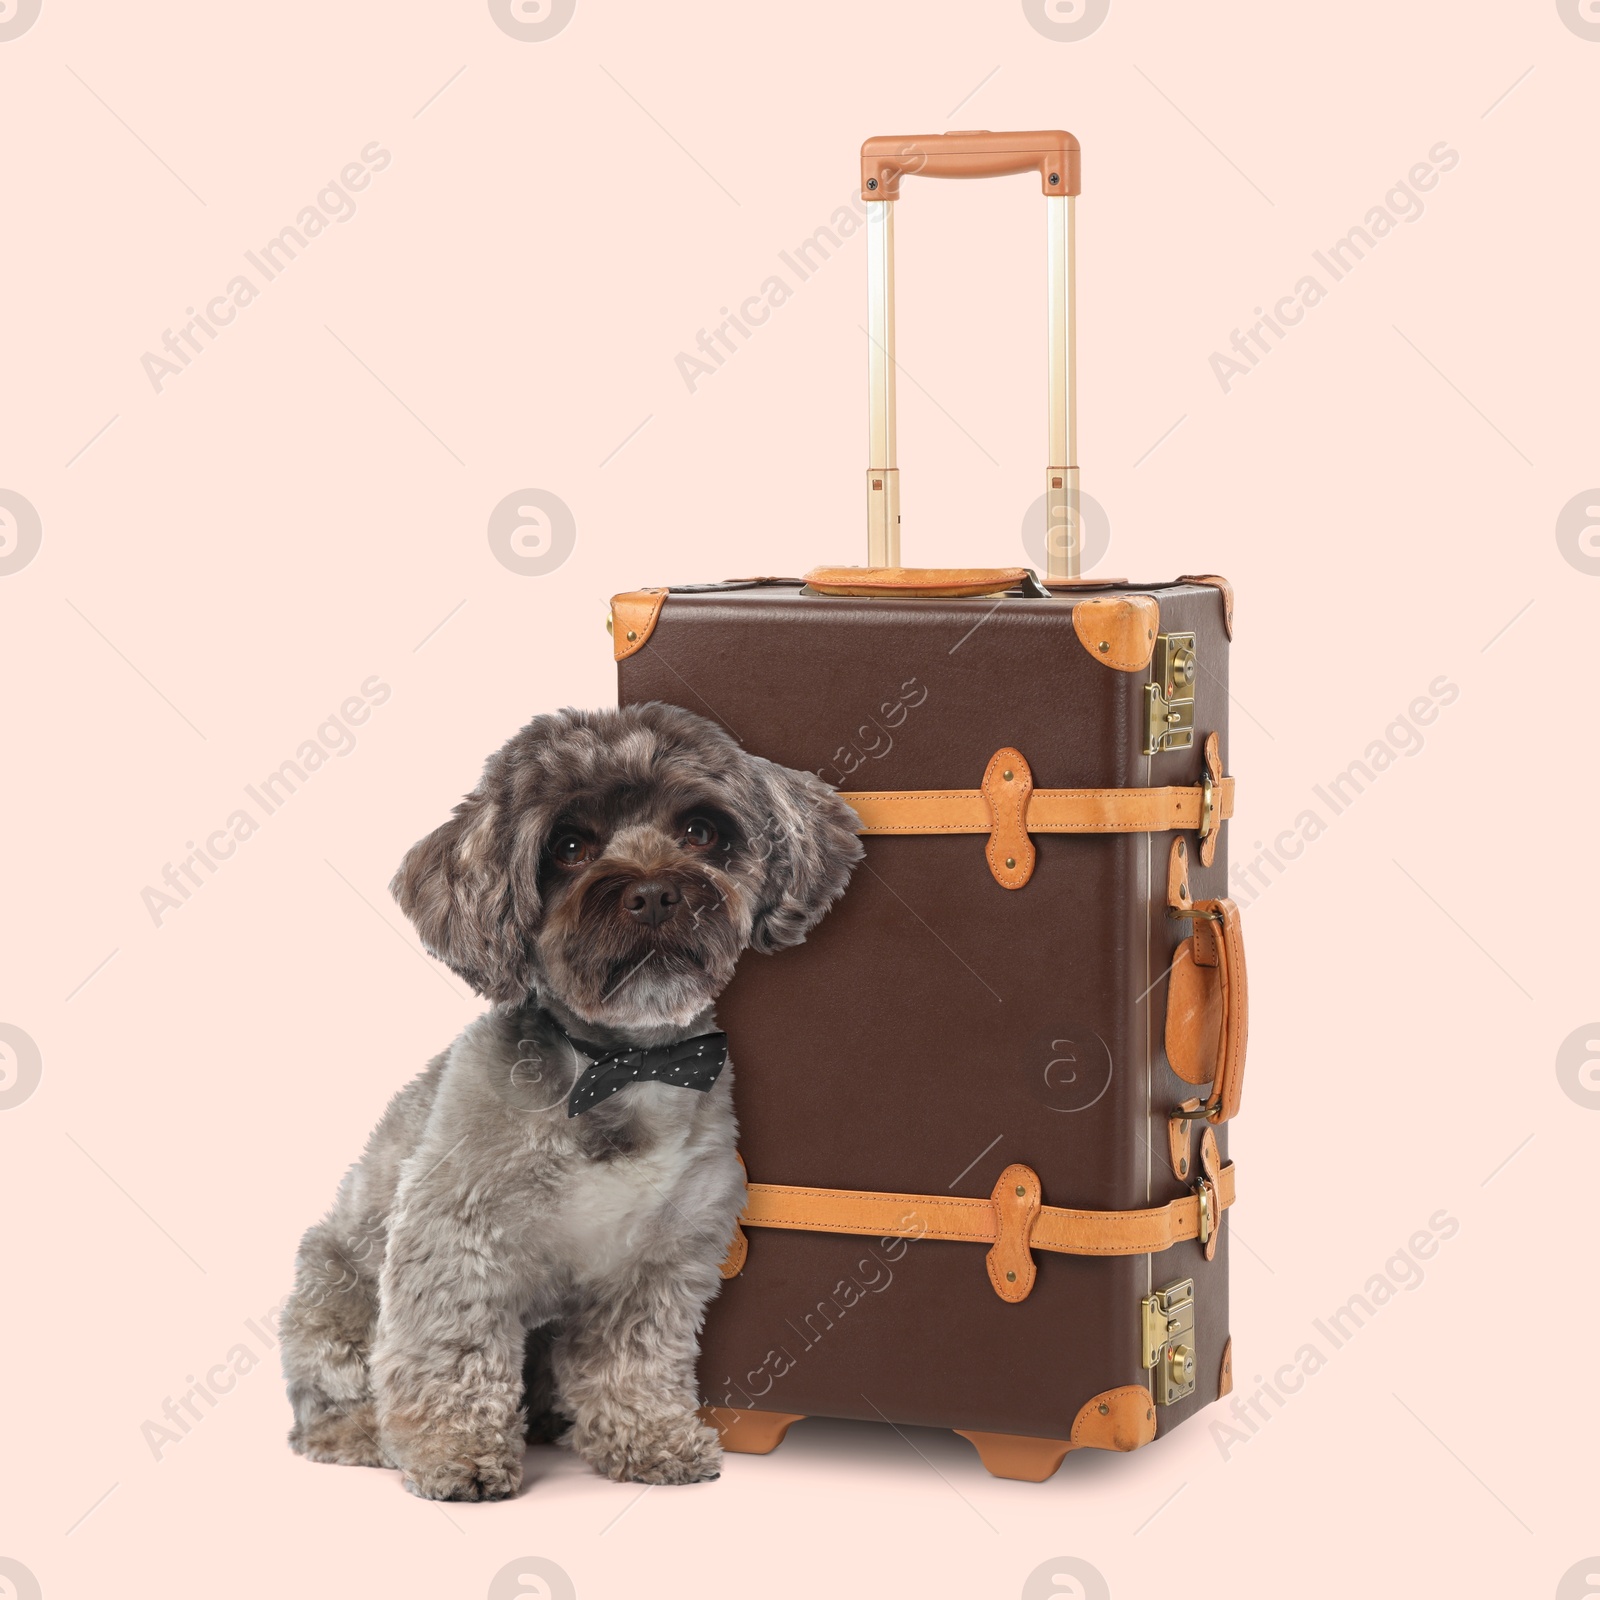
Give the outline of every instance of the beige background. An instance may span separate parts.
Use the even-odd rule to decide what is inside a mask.
[[[6,751],[0,1160],[5,1262],[0,1595],[652,1594],[1577,1595],[1600,1589],[1593,1451],[1593,1176],[1600,1120],[1591,888],[1579,874],[1594,816],[1596,238],[1593,151],[1600,26],[1593,4],[1100,4],[1087,12],[1037,3],[670,7],[580,0],[521,41],[510,6],[6,4],[0,15],[0,198],[6,363],[0,390],[0,648]],[[474,781],[481,758],[535,710],[613,697],[603,602],[617,588],[862,559],[863,244],[855,234],[691,394],[675,361],[849,200],[864,135],[976,126],[1070,126],[1085,144],[1080,230],[1084,485],[1110,517],[1103,574],[1221,570],[1237,584],[1234,853],[1273,843],[1374,740],[1402,753],[1249,906],[1254,1015],[1232,1317],[1240,1392],[1277,1373],[1374,1274],[1405,1285],[1252,1435],[1221,1407],[1135,1457],[1076,1456],[1043,1487],[994,1481],[951,1435],[815,1423],[706,1488],[640,1494],[544,1450],[514,1504],[438,1508],[406,1497],[394,1476],[299,1462],[263,1321],[288,1287],[292,1252],[391,1093],[476,1010],[461,984],[425,958],[384,891],[399,856]],[[910,184],[899,217],[905,558],[922,563],[1015,562],[1042,464],[1042,230],[1029,179],[981,186]],[[1227,393],[1210,360],[1384,199],[1401,220]],[[157,393],[141,362],[322,194],[333,221]],[[156,926],[141,893],[244,804],[259,829]],[[244,792],[320,733],[334,755],[269,817]],[[157,1460],[145,1438],[163,1403],[246,1368]],[[1400,1251],[1442,1211],[1456,1226],[1415,1277]],[[1441,142],[1459,158],[1427,193],[1394,189]],[[347,199],[324,188],[373,144],[390,158]],[[1459,691],[1425,728],[1395,722],[1441,678]],[[575,543],[564,561],[549,519],[524,490],[569,507]]]

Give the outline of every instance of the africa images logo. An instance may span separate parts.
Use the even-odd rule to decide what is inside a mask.
[[[5,43],[18,38],[29,30],[41,15],[42,0],[0,0],[0,43]]]
[[[569,24],[576,12],[576,0],[489,0],[489,11],[496,25],[510,37],[520,42],[543,42],[560,33]]]
[[[1111,0],[1022,0],[1022,9],[1028,21],[1040,35],[1054,42],[1075,43],[1088,37],[1099,29],[1110,14]]]
[[[42,544],[42,524],[39,514],[30,501],[20,494],[0,487],[0,578],[21,571],[35,558]]]

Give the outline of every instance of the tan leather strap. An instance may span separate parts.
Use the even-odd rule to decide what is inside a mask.
[[[1117,1256],[1159,1253],[1200,1235],[1200,1202],[1194,1194],[1142,1211],[1093,1211],[1042,1205],[1024,1231],[1023,1212],[1001,1211],[995,1199],[836,1190],[750,1183],[743,1226],[888,1237],[930,1238],[999,1246],[1007,1233],[1034,1249],[1084,1256]],[[1029,1168],[1008,1168],[996,1188],[1000,1192],[1031,1181],[1031,1193],[1018,1198],[1025,1213],[1040,1189]],[[1215,1181],[1217,1210],[1229,1208],[1235,1200],[1235,1164],[1223,1165]],[[1001,1260],[1009,1259],[1016,1246],[1008,1239]]]
[[[1204,790],[1198,785],[1155,788],[1085,789],[1034,789],[1027,803],[1025,823],[1027,833],[1099,833],[1197,831],[1200,825]],[[993,825],[990,804],[980,789],[962,790],[842,791],[839,796],[857,811],[863,835],[930,833],[953,834],[990,834]],[[1212,825],[1233,815],[1235,779],[1227,776],[1213,786]]]
[[[1026,829],[1025,816],[1033,788],[1031,772],[1020,752],[1006,747],[995,754],[988,764],[980,792],[989,811],[989,838],[985,854],[992,874],[1004,889],[1021,889],[1030,880],[1037,854]]]
[[[991,1285],[1002,1299],[1013,1303],[1028,1298],[1037,1274],[1029,1242],[1042,1206],[1042,1190],[1036,1174],[1024,1164],[1009,1165],[1000,1176],[989,1199],[996,1226],[996,1241],[985,1258]]]
[[[1196,831],[1203,862],[1209,865],[1221,822],[1233,815],[1234,779],[1222,777],[1214,733],[1204,747],[1208,770],[1200,785],[1189,787],[1093,789],[1036,789],[1026,757],[1012,747],[1001,748],[989,761],[980,788],[971,790],[841,791],[840,796],[857,812],[861,834],[968,833],[989,835],[986,856],[992,875],[1004,889],[1021,889],[1030,881],[1035,861],[1033,833],[1094,833]]]

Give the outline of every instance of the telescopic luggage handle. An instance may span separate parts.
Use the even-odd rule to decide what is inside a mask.
[[[1078,577],[1081,550],[1076,439],[1075,370],[1075,199],[1080,190],[1080,146],[1066,131],[994,132],[983,130],[920,136],[879,136],[866,140],[861,149],[862,199],[867,202],[869,299],[869,376],[868,565],[898,567],[900,519],[896,444],[893,273],[893,209],[902,177],[979,178],[1039,171],[1046,212],[1048,271],[1048,433],[1046,483],[1046,576],[1058,580]]]

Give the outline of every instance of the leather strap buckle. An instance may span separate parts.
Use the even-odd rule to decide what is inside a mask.
[[[1195,1187],[1198,1204],[1197,1237],[1207,1261],[1214,1259],[1218,1244],[1217,1236],[1221,1220],[1218,1185],[1221,1169],[1219,1144],[1213,1128],[1208,1126],[1203,1133],[1201,1144],[1201,1166],[1203,1175]]]
[[[1201,815],[1198,833],[1201,863],[1210,868],[1215,858],[1220,831],[1216,826],[1213,805],[1214,788],[1224,785],[1223,770],[1218,734],[1214,731],[1207,735],[1203,749],[1202,792]]]
[[[1214,829],[1214,785],[1210,770],[1202,772],[1200,813],[1197,834],[1200,841],[1205,841]]]

